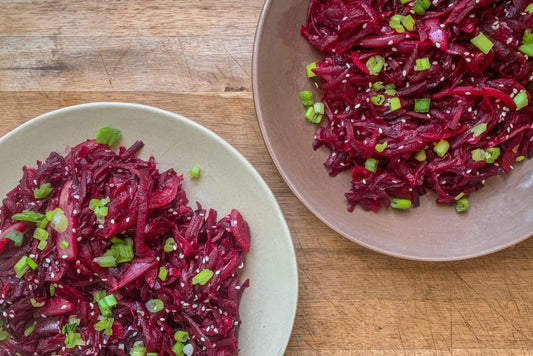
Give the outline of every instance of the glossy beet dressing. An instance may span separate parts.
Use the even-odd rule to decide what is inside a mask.
[[[345,194],[349,211],[359,204],[365,209],[376,211],[391,204],[391,197],[408,199],[417,207],[420,196],[433,189],[438,195],[437,203],[452,203],[458,195],[466,197],[483,186],[486,179],[495,175],[509,173],[516,161],[531,156],[533,148],[532,139],[533,108],[529,104],[533,63],[519,48],[525,43],[531,41],[526,30],[533,30],[533,17],[527,1],[459,0],[433,1],[367,0],[353,1],[331,0],[310,0],[307,23],[302,29],[302,35],[326,56],[313,72],[320,78],[318,87],[322,90],[328,124],[316,129],[314,148],[326,146],[331,152],[325,163],[332,177],[345,170],[352,170],[351,190]],[[431,99],[428,110],[415,110],[415,99]],[[369,157],[379,162],[375,173],[364,168]],[[377,56],[383,59],[383,68],[375,75],[376,67],[370,59]],[[435,149],[435,145],[449,143],[449,150]],[[425,62],[429,69],[417,68]]]
[[[20,184],[8,193],[1,208],[0,297],[0,319],[2,323],[0,354],[5,355],[151,355],[183,355],[193,351],[195,355],[235,355],[238,351],[237,335],[240,324],[238,308],[240,297],[248,282],[241,283],[237,272],[244,265],[244,252],[250,248],[249,227],[237,210],[218,220],[216,210],[205,210],[198,204],[196,209],[191,208],[181,184],[184,179],[173,170],[158,172],[153,156],[146,161],[135,157],[144,144],[139,140],[127,149],[122,146],[116,154],[106,145],[89,140],[70,149],[64,157],[54,152],[43,162],[37,162],[37,168],[24,168]],[[44,247],[40,240],[33,237],[39,222],[12,220],[12,216],[25,210],[44,214],[59,207],[67,219],[68,228],[60,233],[49,222],[44,228],[49,234]],[[115,267],[103,267],[96,261],[118,245],[133,253],[123,262]],[[104,199],[108,197],[106,221],[99,220],[90,199]],[[52,191],[46,198],[35,198],[34,191],[49,182]],[[32,260],[21,272],[15,265],[24,258]],[[15,241],[21,232],[24,240],[17,247]],[[111,295],[103,305],[95,300]],[[180,331],[179,342],[175,340],[175,331]]]

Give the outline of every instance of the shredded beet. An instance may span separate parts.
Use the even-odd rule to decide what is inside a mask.
[[[352,211],[358,203],[365,210],[378,211],[381,206],[390,207],[392,197],[410,200],[414,206],[418,206],[420,196],[431,190],[438,194],[437,203],[451,203],[459,196],[466,197],[483,186],[488,177],[509,173],[516,161],[531,157],[533,149],[532,136],[533,109],[530,103],[533,62],[519,50],[526,30],[533,30],[533,15],[527,1],[459,0],[443,0],[427,1],[427,10],[413,11],[425,1],[374,0],[310,0],[307,23],[301,30],[302,35],[326,56],[313,71],[319,77],[318,86],[323,92],[327,125],[318,128],[315,133],[314,149],[324,146],[331,151],[325,165],[332,177],[345,170],[352,170],[351,190],[345,194],[348,210]],[[410,15],[414,21],[413,28],[398,32],[390,24],[395,14],[404,20]],[[371,75],[366,62],[373,56],[381,56],[385,66],[375,75]],[[480,35],[485,37],[493,44],[486,54],[470,40]],[[473,158],[476,154],[490,152],[495,147],[502,153],[493,161]],[[431,98],[429,111],[414,111],[415,99]],[[442,158],[434,152],[435,144],[444,139],[451,145]],[[365,163],[370,157],[379,161],[376,173],[365,169]],[[418,71],[416,60],[428,58],[430,68]],[[526,106],[517,109],[516,99],[519,94],[525,97]],[[399,99],[401,107],[393,111],[389,101],[392,97]],[[383,94],[384,102],[377,106],[370,99]],[[426,158],[415,157],[421,150],[425,150]]]
[[[68,150],[65,156],[53,152],[35,168],[24,167],[20,184],[8,193],[1,206],[0,263],[0,355],[143,355],[153,353],[160,355],[190,355],[227,356],[238,354],[239,306],[240,296],[250,281],[241,283],[237,272],[244,266],[245,254],[250,246],[249,226],[237,210],[218,220],[216,210],[206,210],[198,202],[196,210],[190,207],[182,184],[183,178],[172,169],[159,173],[153,157],[145,161],[135,156],[144,145],[139,140],[128,149],[121,146],[117,154],[108,145],[89,140]],[[34,212],[45,214],[59,207],[69,223],[63,232],[38,216],[36,221],[20,220],[16,214]],[[129,247],[133,257],[113,267],[102,266],[97,258],[108,255],[116,244]],[[107,199],[104,221],[99,220],[91,200]],[[116,304],[105,310],[95,298],[102,290],[104,296],[114,296]],[[36,263],[35,269],[30,265],[18,277],[16,263],[27,257]],[[48,183],[52,192],[44,198],[34,198],[35,191]],[[40,225],[49,234],[45,243],[33,236]],[[176,330],[188,333],[180,336],[181,344],[174,339]],[[21,233],[23,240],[19,247],[13,237]],[[196,279],[206,271],[211,274],[203,280]],[[150,308],[160,302],[165,306],[160,310]]]

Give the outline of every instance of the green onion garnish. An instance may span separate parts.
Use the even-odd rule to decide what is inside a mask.
[[[532,44],[533,42],[533,34],[531,30],[530,29],[526,29],[523,36],[523,44]]]
[[[69,243],[67,241],[63,240],[59,243],[59,247],[63,249],[67,249],[69,245]]]
[[[466,195],[464,194],[466,193],[462,192],[460,193],[457,195],[456,195],[454,199],[457,201],[464,197]]]
[[[416,153],[414,157],[417,161],[421,162],[426,161],[427,158],[426,153],[424,149],[421,149],[420,151]]]
[[[484,150],[480,149],[475,149],[471,151],[472,155],[472,159],[475,161],[484,161],[485,159],[485,154]]]
[[[181,330],[177,330],[174,335],[174,339],[175,341],[184,343],[185,342],[189,339],[189,333],[185,331]]]
[[[176,243],[174,238],[167,238],[166,242],[165,240],[164,251],[167,253],[169,253],[175,250]]]
[[[302,104],[302,105],[307,106],[313,105],[314,104],[313,93],[309,90],[304,90],[299,93],[299,97]]]
[[[101,309],[108,309],[108,310],[117,305],[118,303],[114,295],[113,294],[109,294],[99,300],[98,303]]]
[[[533,4],[529,4],[525,9],[524,12],[526,12],[530,14],[533,13]]]
[[[427,70],[431,68],[431,64],[430,63],[429,58],[425,57],[423,58],[416,59],[416,71],[422,71]]]
[[[308,121],[312,121],[315,115],[314,107],[313,106],[309,106],[306,111],[305,116]]]
[[[130,356],[145,356],[146,354],[146,347],[145,347],[143,342],[141,341],[136,341],[130,351]]]
[[[30,302],[32,305],[32,306],[36,308],[44,306],[45,302],[37,302],[34,298],[30,298]]]
[[[169,271],[164,267],[160,267],[158,274],[158,278],[162,281],[166,281]]]
[[[385,61],[383,57],[379,55],[377,55],[369,58],[366,63],[366,66],[369,71],[370,75],[378,75],[384,67]]]
[[[374,105],[378,106],[382,105],[385,101],[385,96],[383,95],[378,95],[371,97],[371,101]]]
[[[488,163],[493,163],[497,160],[500,155],[500,148],[496,147],[494,147],[487,149],[485,152],[485,161]]]
[[[401,209],[403,210],[408,209],[411,207],[412,203],[411,201],[407,199],[393,198],[391,200],[391,207],[395,209]]]
[[[4,341],[8,339],[11,335],[6,331],[5,330],[1,330],[0,333],[0,341]]]
[[[470,42],[485,54],[488,54],[494,45],[494,43],[489,39],[481,32],[480,32],[477,36],[471,39]]]
[[[112,327],[114,322],[114,318],[107,318],[102,320],[101,320],[94,325],[94,329],[100,332],[102,332],[103,331],[105,335],[110,336],[113,334]]]
[[[398,33],[402,33],[405,32],[405,29],[401,22],[402,20],[402,15],[396,14],[392,16],[390,21],[389,22],[389,26],[393,29]]]
[[[378,167],[379,161],[373,158],[368,158],[365,163],[365,169],[371,172],[376,172]]]
[[[372,89],[375,91],[379,91],[385,89],[385,87],[382,82],[379,81],[372,84]]]
[[[159,299],[149,299],[145,304],[146,307],[148,311],[152,313],[156,313],[164,309],[165,306],[164,305],[163,301]]]
[[[410,15],[406,15],[408,16],[402,16],[401,21],[402,25],[409,31],[412,31],[414,28],[415,22],[414,18]]]
[[[15,246],[19,247],[22,246],[24,235],[25,234],[21,232],[16,230],[13,230],[6,235],[6,237],[14,242]]]
[[[121,137],[121,132],[120,130],[109,127],[105,127],[98,129],[96,133],[96,142],[102,144],[108,144],[110,147],[114,145]]]
[[[45,184],[41,184],[40,187],[34,190],[34,198],[39,199],[45,198],[49,196],[53,190],[50,183],[43,183]]]
[[[524,161],[523,160],[527,157],[522,155],[521,156],[517,156],[516,158],[516,162]]]
[[[105,255],[100,257],[96,257],[92,260],[96,263],[101,267],[108,268],[117,266],[117,261],[115,257],[111,255]]]
[[[527,106],[528,104],[529,99],[527,94],[525,90],[521,90],[513,99],[516,105],[516,111],[517,111]]]
[[[424,98],[420,99],[415,99],[414,110],[416,112],[421,113],[425,113],[429,112],[431,101],[431,99],[429,98]]]
[[[43,250],[47,247],[48,243],[47,240],[43,240],[39,241],[37,248],[42,251]]]
[[[195,178],[199,178],[201,170],[198,166],[193,166],[192,168],[188,170],[188,173],[190,177]]]
[[[26,272],[29,268],[35,270],[38,266],[30,257],[26,256],[22,256],[19,260],[14,266],[14,269],[16,273],[17,277],[22,278]]]
[[[36,323],[35,321],[32,325],[25,329],[24,333],[24,337],[25,335],[26,337],[32,334],[35,328],[36,324]]]
[[[415,12],[419,15],[424,15],[426,10],[431,6],[431,4],[430,0],[417,0],[415,4],[412,9]]]
[[[111,246],[111,253],[113,257],[115,257],[117,263],[123,263],[132,261],[134,257],[133,246],[129,244],[123,243],[125,244],[115,244]]]
[[[450,146],[449,142],[443,139],[437,142],[438,143],[434,146],[433,150],[439,157],[443,157],[448,151],[450,147]]]
[[[406,4],[412,1],[413,0],[401,0],[399,1],[403,4]]]
[[[375,150],[380,153],[382,153],[386,148],[388,144],[387,141],[382,142],[384,143],[376,144],[375,146]]]
[[[109,197],[105,197],[107,198],[99,199],[91,199],[89,203],[89,209],[93,210],[97,218],[97,222],[100,224],[104,224],[105,220],[105,218],[108,214],[108,207],[104,206],[110,201]]]
[[[36,239],[40,241],[47,240],[49,236],[49,234],[47,230],[41,228],[37,228],[34,230],[33,237]]]
[[[398,110],[402,108],[400,100],[398,97],[392,97],[394,98],[389,98],[388,101],[390,105],[390,111],[392,112]]]
[[[385,84],[385,89],[384,94],[390,96],[395,96],[396,94],[396,88],[395,84],[391,83],[386,85]]]
[[[195,276],[192,279],[192,284],[199,284],[203,286],[204,285],[211,279],[214,274],[211,270],[208,269],[204,269]]]
[[[308,77],[310,78],[312,77],[316,77],[316,75],[313,71],[313,69],[317,68],[317,64],[318,63],[314,62],[309,64],[306,66],[306,72]]]
[[[60,233],[65,232],[68,226],[68,221],[64,213],[61,208],[57,208],[52,211],[47,212],[45,217],[49,220],[52,227],[55,230]]]
[[[40,213],[28,210],[23,210],[23,212],[16,214],[15,214],[11,217],[13,220],[24,221],[39,223],[40,222],[45,218],[45,215]]]
[[[469,203],[468,199],[464,198],[460,199],[456,202],[455,208],[458,213],[461,213],[467,211],[469,208]]]
[[[325,107],[323,103],[321,102],[316,102],[313,106],[315,113],[316,114],[323,115],[324,113]]]
[[[520,46],[519,46],[518,50],[524,54],[525,54],[530,57],[533,57],[533,43],[528,43],[530,44],[524,44]]]
[[[49,290],[50,296],[54,296],[55,294],[55,286],[52,282],[49,286]]]
[[[482,123],[475,126],[471,129],[471,133],[472,132],[474,137],[477,137],[487,131],[487,123]]]
[[[183,350],[185,345],[184,344],[180,342],[176,342],[173,347],[172,350],[173,351],[175,355],[184,355],[184,354]]]

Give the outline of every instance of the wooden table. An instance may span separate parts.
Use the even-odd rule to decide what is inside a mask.
[[[278,174],[264,146],[257,122],[252,98],[251,67],[253,39],[263,0],[85,0],[1,0],[0,8],[0,134],[4,134],[37,115],[59,108],[85,102],[118,101],[147,104],[184,115],[211,129],[237,148],[255,166],[274,192],[290,226],[298,260],[300,284],[299,306],[287,355],[533,355],[533,240],[483,258],[459,262],[431,263],[402,260],[378,254],[350,242],[328,228],[301,205]]]

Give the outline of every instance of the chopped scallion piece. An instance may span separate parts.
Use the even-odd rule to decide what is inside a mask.
[[[472,155],[472,159],[475,161],[484,161],[485,159],[485,154],[484,150],[480,149],[475,149],[471,151]]]
[[[200,167],[196,166],[193,166],[192,168],[188,170],[188,173],[190,177],[195,178],[199,178],[201,171]]]
[[[177,331],[176,331],[174,335],[174,339],[175,341],[184,343],[185,342],[189,339],[189,334],[187,331],[179,330]]]
[[[393,198],[391,200],[391,207],[395,209],[401,209],[403,210],[408,209],[411,207],[412,203],[411,201],[407,199]]]
[[[478,35],[470,40],[471,43],[485,54],[488,54],[494,45],[494,43],[489,39],[481,32]]]
[[[33,237],[36,239],[41,241],[46,240],[48,239],[49,235],[48,231],[44,229],[40,228],[37,228],[34,230]]]
[[[315,114],[314,108],[313,106],[309,106],[306,111],[305,116],[306,117],[308,121],[310,121],[314,118]]]
[[[24,237],[24,233],[21,232],[16,230],[13,230],[6,235],[6,237],[14,242],[15,246],[20,247],[22,246],[23,241]]]
[[[167,253],[169,253],[175,250],[176,243],[174,238],[167,238],[166,242],[165,240],[164,251]]]
[[[464,194],[466,193],[462,192],[460,193],[457,195],[456,195],[454,199],[457,201],[464,197],[466,195]]]
[[[12,215],[12,217],[11,217],[13,220],[24,221],[39,223],[40,222],[45,218],[45,215],[40,213],[28,210],[24,210],[23,212],[16,214]]]
[[[523,160],[527,157],[522,155],[521,156],[517,156],[516,158],[516,162],[524,161]]]
[[[34,190],[34,198],[39,199],[45,198],[49,196],[53,190],[50,183],[43,183],[45,184],[41,184],[40,187]]]
[[[37,302],[33,297],[32,299],[31,297],[30,302],[32,305],[32,306],[36,308],[44,306],[45,302]]]
[[[379,106],[381,106],[385,101],[385,96],[380,94],[381,95],[378,95],[371,97],[371,101],[374,105]]]
[[[460,199],[456,202],[455,208],[458,213],[461,213],[467,211],[469,208],[469,203],[468,199],[464,198]]]
[[[306,72],[308,77],[310,78],[312,77],[316,77],[316,75],[313,71],[313,69],[317,68],[317,64],[318,63],[314,62],[309,64],[306,66]]]
[[[133,246],[129,244],[123,243],[125,244],[113,244],[111,247],[111,252],[113,257],[115,257],[117,263],[121,263],[128,262],[132,261],[134,257]]]
[[[63,240],[59,243],[59,247],[63,249],[67,249],[69,245],[69,243],[67,241]]]
[[[323,115],[324,113],[325,107],[323,103],[321,102],[316,102],[313,107],[315,111],[315,114],[318,114]]]
[[[83,346],[85,345],[85,341],[81,338],[81,334],[76,332],[71,332],[73,333],[68,333],[65,339],[65,347],[71,349],[76,347],[77,346]]]
[[[19,260],[14,266],[14,269],[18,278],[22,278],[28,269],[29,269],[30,265],[28,264],[28,260],[31,259],[27,256],[22,256]]]
[[[24,337],[25,335],[26,337],[32,334],[35,328],[36,324],[36,323],[35,321],[32,325],[25,329],[24,333]]]
[[[204,269],[195,276],[192,279],[192,284],[199,284],[203,286],[204,285],[211,279],[214,274],[211,270],[207,269]]]
[[[158,277],[162,282],[166,281],[169,271],[164,267],[160,267],[158,275]]]
[[[145,304],[146,307],[148,311],[152,313],[156,313],[164,309],[165,306],[164,305],[163,301],[159,299],[149,299]]]
[[[533,57],[533,43],[528,43],[530,44],[524,44],[518,47],[518,50],[524,54],[530,57]]]
[[[94,325],[94,329],[100,332],[102,332],[103,331],[105,335],[110,336],[114,333],[113,332],[112,327],[114,322],[114,318],[108,318],[101,320]]]
[[[370,75],[378,75],[384,67],[385,61],[383,57],[379,55],[377,55],[369,58],[366,63],[366,66],[369,71]]]
[[[183,350],[185,345],[184,344],[180,342],[176,342],[173,347],[172,350],[173,351],[175,355],[184,355]]]
[[[46,217],[50,222],[51,225],[57,232],[62,233],[66,230],[68,226],[68,222],[67,218],[61,208],[57,208],[52,211],[50,211],[46,213]]]
[[[52,298],[55,294],[55,286],[52,282],[49,286],[49,291],[51,297],[52,295]]]
[[[37,269],[38,267],[37,263],[30,257],[28,257],[26,261],[27,265],[33,270]]]
[[[474,137],[477,137],[487,131],[487,123],[482,123],[475,126],[471,129],[471,133],[472,132]]]
[[[416,153],[414,157],[417,161],[421,162],[426,161],[427,158],[426,153],[424,149],[421,149],[420,151]]]
[[[379,91],[385,89],[385,87],[382,82],[379,81],[372,84],[372,89],[375,91]]]
[[[320,123],[323,117],[323,115],[321,114],[315,114],[315,115],[311,121],[311,123],[317,124]]]
[[[450,146],[449,142],[443,139],[437,142],[438,143],[434,146],[433,150],[439,157],[443,157],[448,151],[450,147]]]
[[[98,129],[96,133],[96,142],[102,144],[108,144],[110,147],[114,145],[121,137],[121,132],[120,130],[109,127],[105,127]]]
[[[299,93],[299,97],[302,104],[302,105],[307,106],[313,105],[314,103],[313,93],[309,90],[304,90]]]
[[[396,94],[395,85],[393,84],[387,84],[385,88],[384,94],[390,96],[395,96]]]
[[[118,304],[118,303],[114,295],[113,294],[109,294],[99,300],[98,303],[101,309],[110,309]]]
[[[412,9],[415,12],[419,15],[424,15],[426,10],[431,6],[431,4],[430,0],[417,0],[415,4]]]
[[[401,0],[399,1],[403,4],[406,4],[412,1],[413,0]]]
[[[386,148],[388,144],[387,141],[382,142],[384,143],[376,144],[375,146],[375,150],[380,153],[382,153]]]
[[[416,112],[421,113],[425,113],[429,112],[431,101],[431,99],[429,98],[424,98],[420,99],[415,99],[414,110]]]
[[[389,26],[393,29],[398,33],[404,33],[405,31],[405,29],[401,22],[403,16],[398,14],[396,14],[392,16],[390,21],[389,22]]]
[[[392,97],[394,98],[389,98],[388,101],[390,105],[390,111],[392,112],[398,110],[402,108],[400,100],[398,97]]]
[[[115,257],[111,255],[105,255],[100,257],[96,257],[92,260],[96,263],[101,267],[108,268],[117,266],[117,261]]]
[[[526,91],[525,90],[521,90],[513,99],[516,105],[516,111],[518,111],[523,108],[526,107],[527,107],[529,99]]]
[[[524,12],[526,12],[530,14],[533,13],[533,4],[529,4],[525,9]]]
[[[526,29],[523,36],[523,44],[532,44],[533,42],[533,34],[531,30],[530,29]]]
[[[1,330],[0,333],[0,341],[4,341],[8,339],[11,335],[6,331],[5,330]]]
[[[429,58],[426,57],[422,58],[416,59],[416,70],[418,71],[422,71],[427,70],[431,68],[431,64],[430,63]]]
[[[47,247],[48,243],[47,240],[43,240],[39,241],[37,248],[42,251],[43,250]]]
[[[365,163],[365,169],[371,172],[373,172],[375,173],[379,164],[379,161],[373,158],[368,158]]]
[[[146,347],[145,347],[143,342],[141,341],[136,341],[130,351],[130,356],[145,356],[146,354]]]
[[[485,161],[488,163],[493,163],[499,158],[500,154],[500,148],[496,147],[491,147],[493,148],[488,148],[485,152]]]
[[[406,15],[408,16],[402,16],[401,21],[402,25],[409,31],[412,31],[414,28],[415,22],[414,18],[410,15]]]

